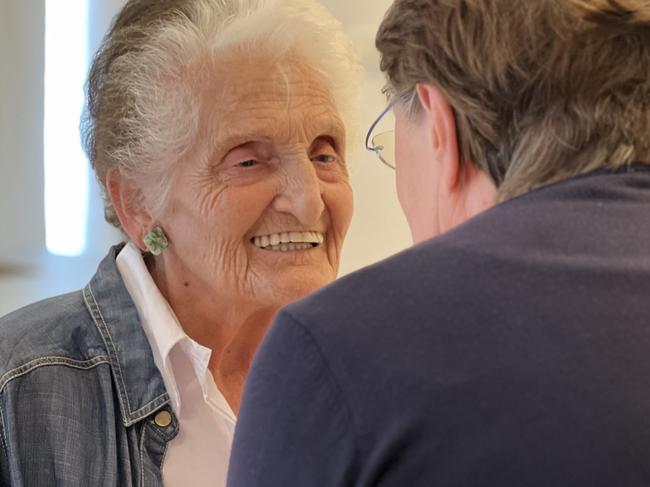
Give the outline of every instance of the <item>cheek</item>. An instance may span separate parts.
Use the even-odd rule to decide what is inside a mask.
[[[272,198],[270,190],[264,185],[252,185],[244,187],[207,188],[195,199],[179,202],[172,207],[169,221],[172,225],[172,233],[176,235],[176,241],[182,244],[185,251],[213,260],[223,260],[224,254],[239,258],[235,254],[240,254],[245,247],[241,245],[255,224],[265,212]],[[222,265],[221,261],[214,263]]]
[[[395,152],[397,164],[396,165],[396,185],[399,202],[408,217],[412,210],[417,199],[417,179],[416,155],[413,150],[413,145],[409,140],[407,136],[396,129],[396,135]]]
[[[351,222],[353,210],[353,193],[350,185],[348,181],[337,183],[331,187],[322,195],[329,214],[332,228],[342,241],[348,229]]]
[[[398,199],[401,207],[410,222],[410,215],[412,211],[414,195],[413,191],[409,191],[412,185],[410,183],[408,169],[403,165],[398,164],[396,168],[396,184]]]
[[[436,171],[437,165],[435,160],[428,158],[426,154],[413,150],[418,148],[417,142],[402,145],[402,154],[407,158],[399,160],[396,169],[396,182],[398,198],[409,225],[413,239],[416,243],[431,237],[436,227],[438,197],[437,190],[438,175]],[[401,144],[396,144],[396,148]]]
[[[220,219],[224,223],[231,234],[240,234],[249,232],[251,228],[265,213],[271,205],[273,198],[273,191],[265,185],[252,185],[245,187],[234,187],[225,192],[218,208],[214,210],[215,217]]]

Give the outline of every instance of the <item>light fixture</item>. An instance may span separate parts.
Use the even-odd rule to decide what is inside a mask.
[[[49,252],[57,255],[74,256],[82,254],[86,246],[88,208],[89,174],[88,164],[81,147],[78,126],[84,99],[83,88],[87,66],[87,0],[46,0],[45,47],[44,166],[45,192],[44,196],[45,206],[46,245]]]

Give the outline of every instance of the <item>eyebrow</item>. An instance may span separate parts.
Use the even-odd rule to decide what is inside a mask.
[[[256,142],[271,142],[272,138],[271,136],[260,134],[260,132],[244,132],[240,133],[235,133],[229,136],[215,144],[215,149],[220,149],[231,150],[247,143]]]
[[[213,144],[214,150],[230,150],[248,142],[272,142],[274,138],[274,134],[270,132],[268,125],[261,125],[257,128],[249,128],[241,132],[236,129],[226,129],[226,132],[233,132],[226,135],[225,138]],[[328,121],[327,123],[321,124],[309,124],[319,129],[314,131],[310,125],[310,133],[315,133],[312,142],[320,137],[328,136],[334,139],[345,137],[345,127],[340,121]],[[218,140],[218,132],[214,137]]]

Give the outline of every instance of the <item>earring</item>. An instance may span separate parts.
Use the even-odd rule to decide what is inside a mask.
[[[162,229],[158,225],[149,232],[144,236],[143,240],[146,247],[149,252],[155,256],[160,255],[168,246],[168,241],[165,234]]]

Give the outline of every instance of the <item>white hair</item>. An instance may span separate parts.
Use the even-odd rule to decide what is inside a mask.
[[[150,208],[160,208],[168,198],[170,167],[189,153],[199,143],[200,84],[204,76],[219,77],[219,72],[197,73],[195,68],[229,51],[244,55],[262,52],[279,58],[286,54],[296,54],[323,78],[349,134],[355,132],[362,71],[353,48],[340,23],[316,0],[130,0],[116,18],[93,62],[87,85],[87,107],[82,126],[84,145],[105,194],[106,220],[119,227],[119,223],[105,189],[106,175],[115,169],[142,189],[142,181],[155,182],[156,188],[140,196]]]

